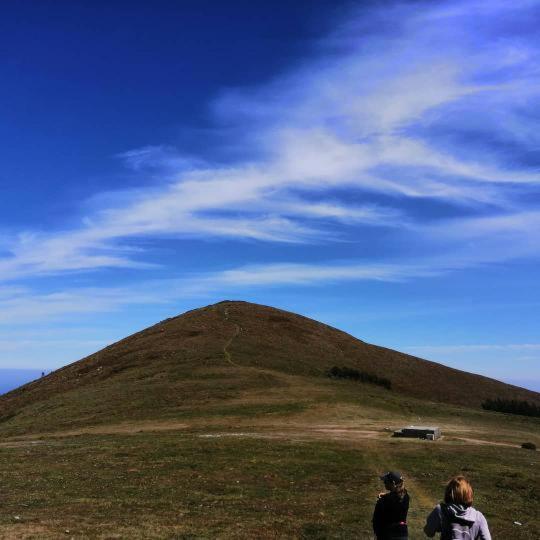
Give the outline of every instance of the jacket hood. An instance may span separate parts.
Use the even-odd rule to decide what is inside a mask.
[[[459,523],[468,524],[472,524],[477,520],[477,516],[478,512],[472,507],[466,507],[462,505],[454,504],[445,504],[441,505],[442,509],[446,514],[450,520],[450,521]]]

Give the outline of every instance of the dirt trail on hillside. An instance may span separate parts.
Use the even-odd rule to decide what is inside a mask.
[[[188,423],[171,421],[165,422],[147,422],[114,424],[104,426],[91,426],[83,428],[53,432],[46,432],[23,436],[14,436],[9,440],[0,443],[0,447],[10,447],[34,444],[42,444],[53,439],[74,437],[84,435],[113,435],[132,434],[145,432],[174,431],[186,430],[192,427]]]
[[[478,439],[459,437],[453,437],[453,439],[461,441],[475,445],[484,445],[497,446],[512,447],[517,448],[521,446],[515,444],[507,443],[503,442],[489,441]]]
[[[391,439],[387,430],[381,429],[360,429],[334,424],[280,426],[276,425],[236,427],[235,431],[230,428],[225,432],[220,424],[215,425],[216,431],[201,430],[200,425],[172,421],[162,422],[145,421],[127,423],[105,426],[98,426],[62,431],[15,437],[0,443],[0,448],[14,448],[35,445],[41,445],[60,444],[59,439],[88,435],[127,435],[141,433],[173,431],[181,431],[192,436],[209,439],[218,438],[249,438],[300,441],[319,441],[324,440],[337,442],[358,443],[369,441],[387,441]],[[517,444],[455,436],[450,433],[437,442],[429,442],[413,439],[407,439],[403,444],[422,444],[449,445],[462,443],[476,445],[519,448]],[[206,424],[205,428],[212,428],[212,424]]]
[[[409,471],[400,469],[406,479],[406,485],[408,490],[414,494],[419,509],[427,513],[433,508],[434,502],[432,496],[429,495],[415,477],[411,475]],[[373,476],[377,477],[388,469],[388,464],[394,462],[395,458],[386,446],[381,446],[378,450],[374,458],[370,464],[373,472]]]
[[[223,312],[225,320],[234,324],[235,328],[235,332],[233,336],[227,341],[223,348],[223,353],[226,361],[232,365],[236,367],[243,367],[236,363],[232,360],[232,356],[228,350],[232,343],[239,335],[241,331],[241,327],[237,324],[229,320],[229,313],[226,307]]]

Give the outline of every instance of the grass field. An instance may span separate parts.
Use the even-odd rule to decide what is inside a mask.
[[[540,421],[398,398],[368,385],[340,382],[345,401],[331,401],[322,388],[316,398],[307,399],[307,387],[298,403],[278,406],[270,397],[232,405],[219,410],[211,403],[194,413],[173,418],[94,426],[63,433],[5,437],[0,445],[1,504],[0,537],[10,538],[371,538],[370,519],[376,496],[381,488],[377,475],[390,468],[403,471],[412,500],[410,518],[411,538],[423,538],[421,531],[424,518],[441,496],[444,483],[452,474],[465,473],[476,487],[476,506],[485,513],[495,538],[536,539],[540,538],[539,494],[540,454],[518,448],[526,439],[540,445]],[[438,442],[392,439],[388,430],[415,419],[420,411],[422,422],[433,421],[442,426],[446,436]]]
[[[0,398],[0,539],[116,538],[371,539],[371,513],[381,486],[378,475],[390,469],[403,471],[411,497],[410,538],[423,538],[423,521],[442,495],[444,484],[451,475],[465,473],[476,487],[476,506],[486,515],[495,539],[539,540],[540,453],[519,448],[526,441],[540,446],[540,419],[482,411],[481,397],[502,395],[540,402],[540,395],[360,342],[338,331],[296,315],[249,304],[225,302],[164,322]],[[328,378],[325,370],[339,363],[392,379],[392,391],[376,385]],[[391,438],[392,430],[412,423],[440,425],[444,438],[434,442]]]

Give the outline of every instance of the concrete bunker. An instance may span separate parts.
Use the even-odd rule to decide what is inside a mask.
[[[393,432],[393,436],[395,437],[416,438],[428,440],[438,440],[441,436],[441,431],[439,427],[433,426],[417,426],[411,425],[400,429]]]

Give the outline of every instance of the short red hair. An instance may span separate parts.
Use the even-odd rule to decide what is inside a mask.
[[[473,490],[471,485],[465,477],[461,476],[456,476],[451,479],[446,486],[444,499],[446,504],[459,504],[468,507],[472,505],[473,499]]]

